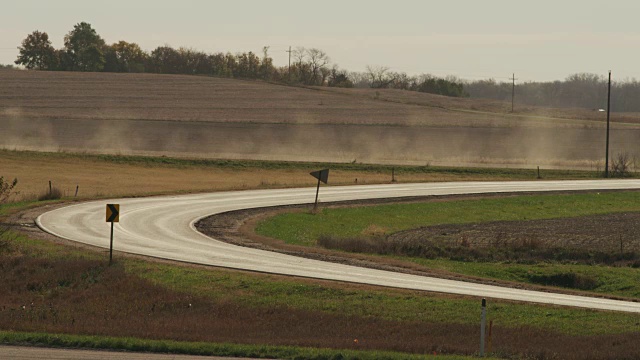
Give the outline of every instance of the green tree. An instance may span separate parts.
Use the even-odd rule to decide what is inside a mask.
[[[29,34],[22,42],[22,44],[19,48],[19,54],[15,64],[24,66],[28,69],[49,70],[54,70],[57,66],[57,60],[56,51],[52,46],[47,33],[38,31],[37,30]]]
[[[113,72],[144,72],[145,68],[144,65],[147,59],[148,55],[142,50],[138,44],[134,43],[129,43],[125,41],[120,41],[111,45],[106,49],[104,71]]]
[[[260,58],[250,51],[251,52],[238,54],[236,55],[237,61],[237,70],[234,74],[234,77],[247,78],[257,78],[260,70]]]
[[[178,51],[167,45],[161,46],[152,51],[148,59],[148,66],[154,73],[171,74],[178,74],[180,71],[181,56]]]
[[[275,69],[273,65],[273,60],[268,54],[269,46],[264,46],[263,49],[263,55],[262,60],[260,65],[260,69],[261,77],[266,80],[271,80],[275,71]]]
[[[89,24],[84,22],[75,25],[73,30],[68,33],[64,39],[65,50],[70,60],[72,68],[68,70],[79,71],[102,71],[105,64],[105,59],[104,54],[106,49],[105,42]]]

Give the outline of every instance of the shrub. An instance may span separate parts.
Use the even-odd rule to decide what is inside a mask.
[[[17,178],[12,181],[10,181],[6,179],[2,176],[0,176],[0,204],[1,204],[7,201],[10,196],[14,193],[14,189],[18,182]]]
[[[630,171],[632,162],[632,160],[628,152],[618,153],[616,157],[612,159],[610,172],[610,176],[615,177],[624,177],[629,176]]]
[[[562,273],[547,275],[530,275],[529,279],[531,282],[543,285],[562,287],[583,290],[594,290],[598,285],[597,281],[595,278],[585,275],[578,274],[571,272],[567,273]]]
[[[53,186],[50,190],[42,194],[38,197],[38,201],[52,200],[56,200],[62,198],[62,191],[58,188]]]

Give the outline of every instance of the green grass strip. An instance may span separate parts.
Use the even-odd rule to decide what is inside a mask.
[[[362,290],[337,285],[317,284],[269,275],[244,273],[159,264],[127,259],[125,267],[127,272],[136,274],[158,285],[183,293],[204,296],[217,301],[232,301],[247,307],[287,307],[347,316],[372,317],[393,321],[421,321],[432,323],[476,324],[479,316],[479,304],[476,298],[450,296],[427,292],[398,290],[394,289]],[[489,318],[501,326],[516,328],[526,326],[572,335],[589,335],[616,334],[640,331],[640,314],[632,314],[575,308],[515,303],[493,299],[488,304]]]
[[[573,273],[597,280],[597,286],[589,291],[593,293],[640,299],[640,270],[629,267],[617,267],[597,265],[585,265],[542,263],[534,265],[510,263],[490,263],[455,261],[441,259],[431,260],[413,258],[409,259],[403,259],[414,262],[431,269],[443,270],[454,273],[477,277],[497,279],[514,282],[531,283],[531,278],[535,276],[546,276]]]
[[[207,356],[262,358],[328,360],[333,359],[379,359],[398,360],[425,359],[424,355],[416,355],[382,351],[362,351],[346,349],[343,350],[280,346],[196,342],[183,342],[164,340],[153,340],[130,338],[37,333],[28,333],[5,331],[0,331],[0,343],[7,345],[25,345],[61,348],[95,349],[155,353]],[[459,359],[472,359],[472,357],[454,356],[445,356],[438,354],[438,358],[454,360]]]

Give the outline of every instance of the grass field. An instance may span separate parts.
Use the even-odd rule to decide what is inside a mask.
[[[640,192],[616,192],[564,195],[535,195],[443,202],[429,202],[410,204],[396,204],[347,208],[324,208],[317,214],[303,212],[282,214],[259,224],[256,230],[263,235],[276,237],[289,243],[312,246],[321,235],[329,234],[341,237],[351,237],[371,234],[373,232],[381,235],[393,233],[398,231],[425,226],[456,223],[478,223],[490,221],[534,220],[567,217],[573,217],[616,212],[640,211]]]
[[[561,286],[603,294],[634,298],[640,297],[640,271],[627,265],[613,267],[607,266],[609,261],[630,264],[638,259],[640,244],[636,236],[627,236],[624,225],[600,225],[608,230],[595,236],[613,240],[614,244],[594,242],[585,234],[573,235],[571,230],[544,243],[534,233],[518,237],[508,233],[520,231],[518,224],[510,227],[508,223],[533,222],[544,219],[585,218],[586,224],[575,223],[571,226],[584,226],[592,220],[588,215],[639,212],[639,192],[615,192],[565,195],[535,195],[469,200],[338,208],[326,208],[316,214],[302,212],[279,214],[258,224],[256,231],[262,235],[279,239],[291,244],[310,246],[322,245],[353,252],[363,252],[404,258],[430,269],[476,277],[542,285]],[[499,232],[489,234],[489,242],[479,242],[474,238],[483,235],[479,226],[443,228],[438,226],[444,224],[481,224],[488,222],[504,222]],[[410,236],[406,239],[393,233],[422,227],[433,227],[436,231],[418,231],[418,236]],[[453,241],[447,240],[448,233],[455,233],[462,228],[471,230]],[[618,238],[621,243],[624,235],[624,252],[618,252]]]

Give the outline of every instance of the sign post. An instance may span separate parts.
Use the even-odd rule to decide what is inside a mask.
[[[110,244],[109,265],[113,264],[112,263],[113,243],[113,238],[114,222],[119,222],[119,204],[107,204],[106,209],[106,222],[111,222]]]
[[[485,343],[486,320],[486,300],[484,297],[482,300],[481,322],[481,326],[480,347],[480,357],[484,357]]]
[[[320,184],[322,182],[326,184],[327,184],[329,172],[329,169],[322,169],[324,170],[315,171],[310,173],[310,176],[311,175],[317,179],[318,179],[317,188],[314,206],[314,211],[317,209],[318,199]]]

